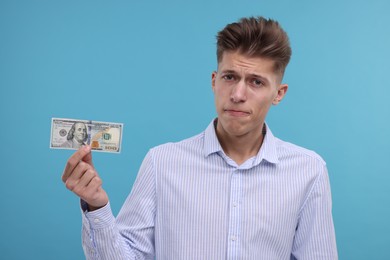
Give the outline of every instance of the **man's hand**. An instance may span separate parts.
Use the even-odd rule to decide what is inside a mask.
[[[91,150],[90,146],[82,146],[79,150],[72,155],[68,160],[62,176],[62,179],[68,189],[74,193],[87,203],[90,211],[95,210],[104,206],[108,203],[108,198],[107,194],[102,187],[102,182],[95,169],[92,162],[92,157]]]

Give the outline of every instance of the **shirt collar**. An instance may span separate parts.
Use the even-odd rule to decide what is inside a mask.
[[[275,164],[279,162],[276,146],[276,138],[275,138],[267,124],[265,124],[266,128],[266,133],[261,147],[253,162],[253,166],[259,164],[263,159],[271,163]],[[213,119],[206,129],[204,133],[204,153],[205,157],[206,157],[213,153],[224,152],[219,142],[216,134],[215,127],[216,119]]]
[[[277,151],[276,138],[275,138],[267,124],[265,123],[266,130],[265,131],[266,133],[261,147],[260,150],[257,155],[254,164],[256,165],[260,163],[263,159],[269,162],[270,163],[277,164],[279,161]]]
[[[213,119],[206,129],[204,135],[204,153],[205,157],[206,157],[213,153],[217,153],[223,150],[220,144],[216,135],[215,128],[216,120],[218,119]]]

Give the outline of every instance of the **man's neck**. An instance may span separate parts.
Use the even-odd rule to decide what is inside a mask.
[[[259,126],[259,131],[240,136],[234,136],[230,135],[217,126],[216,127],[216,133],[219,141],[225,154],[227,155],[239,165],[240,165],[250,158],[256,156],[260,149],[263,142],[264,136],[264,131],[263,130],[265,126],[263,123],[261,128]]]

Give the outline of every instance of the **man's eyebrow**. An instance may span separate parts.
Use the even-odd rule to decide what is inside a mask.
[[[246,75],[252,78],[257,78],[263,81],[265,81],[263,82],[267,85],[271,83],[270,82],[269,79],[265,77],[255,73],[248,73],[250,74]]]
[[[221,73],[229,73],[233,74],[238,73],[234,70],[228,69],[226,70],[222,70]]]
[[[270,80],[264,76],[254,73],[250,73],[245,76],[248,76],[254,78],[258,78],[264,81],[266,84],[270,84]],[[238,74],[237,71],[231,69],[228,69],[220,71],[221,74]]]
[[[270,80],[268,78],[255,73],[253,73],[249,74],[249,75],[254,78],[258,78],[262,80],[267,84],[271,83],[270,82]]]
[[[264,76],[254,73],[249,73],[250,76],[254,77],[265,78]]]

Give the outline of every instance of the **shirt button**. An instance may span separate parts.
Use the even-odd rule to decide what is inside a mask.
[[[237,203],[235,202],[233,202],[233,207],[237,207]]]
[[[95,218],[94,221],[95,223],[99,223],[100,220],[97,218]]]
[[[235,236],[231,236],[231,240],[234,241],[236,241],[236,237]]]

